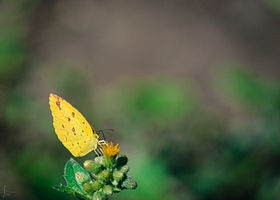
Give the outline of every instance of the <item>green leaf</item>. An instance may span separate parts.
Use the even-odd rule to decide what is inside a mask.
[[[64,177],[67,183],[67,187],[70,187],[79,192],[79,191],[84,192],[83,187],[83,183],[90,181],[90,176],[87,171],[82,168],[75,160],[71,158],[66,164],[64,171]]]
[[[65,192],[71,194],[75,194],[75,190],[73,188],[66,186],[65,186],[61,184],[62,185],[54,186],[53,189],[54,189],[61,192]]]
[[[58,191],[63,192],[65,192],[76,196],[77,197],[88,200],[91,200],[91,197],[88,195],[82,193],[78,191],[77,191],[71,187],[67,186],[65,186],[61,184],[62,185],[56,186],[53,187],[53,188]]]

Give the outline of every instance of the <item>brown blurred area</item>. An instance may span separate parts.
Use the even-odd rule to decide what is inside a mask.
[[[34,65],[38,67],[52,64],[50,63],[67,61],[83,65],[87,68],[94,68],[95,77],[88,77],[99,81],[103,84],[117,80],[129,75],[146,76],[153,74],[168,74],[182,79],[189,78],[197,80],[205,80],[208,73],[212,68],[228,60],[238,60],[262,72],[266,72],[277,77],[279,58],[278,53],[279,49],[279,20],[278,13],[273,10],[266,1],[243,0],[231,1],[215,1],[207,2],[200,0],[178,1],[74,1],[55,1],[47,6],[43,4],[36,16],[33,31],[30,38],[31,46],[35,56]]]
[[[229,62],[237,62],[261,73],[265,73],[277,79],[280,73],[278,69],[279,59],[278,53],[280,46],[278,37],[280,33],[279,22],[279,11],[270,5],[270,1],[240,0],[214,1],[208,2],[201,0],[175,1],[95,1],[88,0],[82,1],[62,1],[42,3],[34,17],[29,40],[33,58],[32,65],[36,69],[34,81],[43,80],[47,71],[52,70],[59,70],[60,66],[78,66],[87,80],[102,87],[133,77],[139,78],[164,75],[179,80],[190,80],[194,82],[204,91],[204,98],[214,104],[218,101],[211,90],[211,74],[215,73],[215,69]],[[40,92],[42,87],[49,90],[44,81],[40,81]]]

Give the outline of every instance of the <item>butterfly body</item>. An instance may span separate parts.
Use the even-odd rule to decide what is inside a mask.
[[[51,93],[49,97],[49,103],[53,119],[53,124],[56,134],[58,138],[62,143],[75,157],[79,157],[83,156],[87,154],[93,150],[97,150],[99,143],[99,136],[94,129],[88,122],[84,116],[75,108],[72,105],[62,98],[56,95]]]

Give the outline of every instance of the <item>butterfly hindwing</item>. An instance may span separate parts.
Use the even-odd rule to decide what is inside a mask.
[[[91,151],[97,148],[98,136],[94,130],[81,113],[69,103],[65,100],[58,96],[54,94],[50,94],[49,98],[49,102],[51,111],[53,118],[53,125],[57,136],[64,146],[76,157],[84,156]]]

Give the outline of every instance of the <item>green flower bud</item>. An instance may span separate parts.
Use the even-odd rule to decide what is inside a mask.
[[[121,167],[119,171],[123,173],[127,173],[129,171],[129,167],[126,165],[125,165]]]
[[[124,174],[120,171],[114,171],[113,174],[113,179],[117,181],[120,181],[123,177]]]
[[[102,185],[99,181],[95,181],[92,183],[92,187],[94,191],[95,191],[99,190],[102,186]]]
[[[83,186],[84,191],[87,193],[91,194],[93,191],[93,187],[92,183],[85,183]]]
[[[99,156],[97,157],[96,157],[94,161],[100,165],[103,166],[105,166],[104,159],[104,157],[103,156]]]
[[[116,166],[119,167],[126,165],[128,161],[128,158],[124,155],[122,155],[118,157],[116,161]]]
[[[114,158],[112,157],[104,157],[104,165],[102,165],[106,168],[110,168],[113,164],[113,162]]]
[[[124,181],[121,186],[124,188],[129,189],[136,189],[137,187],[137,183],[132,177],[128,176],[127,177]]]
[[[113,192],[117,193],[122,191],[121,190],[121,189],[117,187],[114,187],[113,190]]]
[[[112,182],[112,186],[113,185],[116,187],[117,186],[119,182],[115,180],[113,180]]]
[[[112,186],[108,185],[105,185],[107,186],[104,186],[103,191],[104,194],[111,196],[113,194],[113,190]]]
[[[83,173],[81,172],[76,172],[75,174],[75,178],[78,184],[83,184],[90,181],[89,177]]]
[[[109,180],[110,176],[110,172],[108,170],[104,170],[102,171],[98,174],[96,175],[98,176],[96,176],[98,180],[105,182],[107,182]]]
[[[102,194],[99,192],[95,192],[93,196],[92,200],[102,200]]]
[[[86,160],[83,165],[84,165],[85,169],[86,169],[90,172],[94,174],[96,174],[101,170],[101,166],[97,163],[92,160]]]

